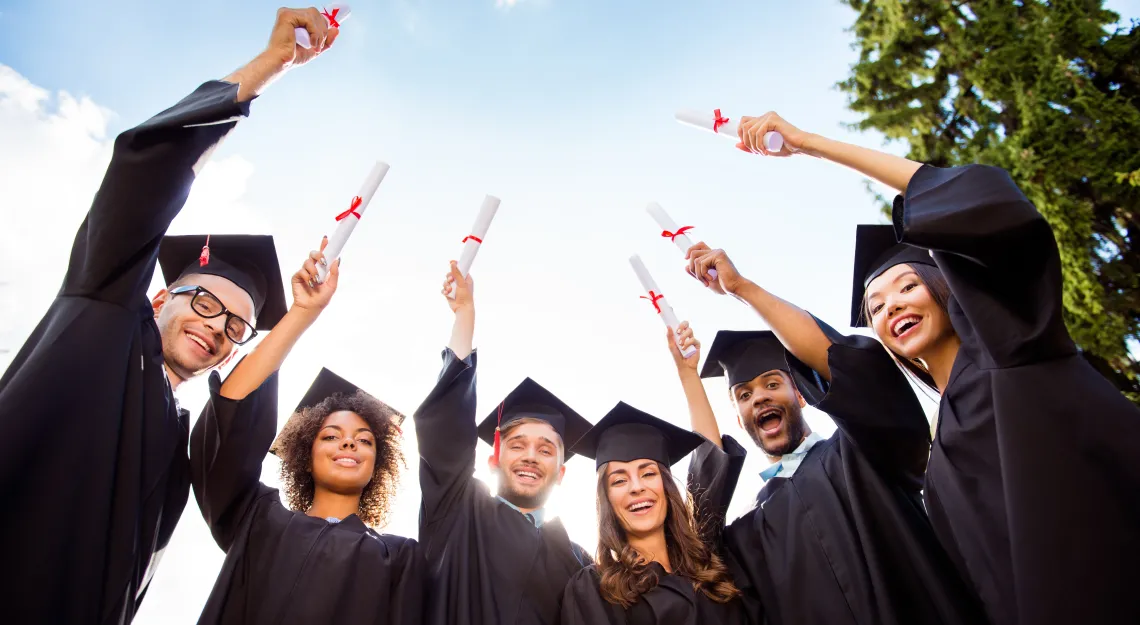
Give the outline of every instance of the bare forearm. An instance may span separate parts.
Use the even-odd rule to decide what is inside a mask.
[[[244,358],[226,379],[221,388],[220,394],[224,397],[235,400],[242,400],[259,387],[274,372],[278,370],[303,333],[310,327],[317,317],[316,313],[294,306],[288,312],[251,354]]]
[[[732,294],[753,308],[768,325],[788,351],[827,380],[831,380],[827,355],[831,342],[808,313],[804,310],[768,292],[751,281],[744,281]]]
[[[905,192],[910,179],[922,165],[922,163],[876,150],[830,139],[817,134],[810,134],[805,140],[802,152],[852,168],[893,188],[900,192]]]
[[[275,80],[287,71],[288,64],[281,61],[280,56],[268,52],[264,52],[239,69],[235,71],[222,80],[239,85],[237,100],[239,102],[249,101],[258,95]]]
[[[691,422],[691,429],[714,443],[719,447],[722,447],[721,437],[714,413],[698,373],[695,369],[687,369],[680,372],[679,377],[687,400]]]
[[[450,340],[448,346],[460,360],[464,359],[473,351],[473,340],[475,317],[474,308],[461,308],[455,312],[455,319]]]

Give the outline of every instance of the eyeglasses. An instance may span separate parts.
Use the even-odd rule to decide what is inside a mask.
[[[172,295],[192,294],[191,307],[200,317],[208,319],[226,315],[225,332],[228,339],[238,346],[250,342],[258,333],[251,324],[244,319],[230,312],[215,295],[200,286],[187,285],[174,288],[168,292]]]

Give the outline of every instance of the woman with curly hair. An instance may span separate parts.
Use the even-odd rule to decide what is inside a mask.
[[[640,625],[736,624],[746,622],[739,594],[713,544],[721,530],[717,518],[696,518],[674,481],[669,467],[701,445],[703,438],[620,402],[573,447],[573,452],[596,460],[599,536],[596,564],[580,570],[568,583],[563,601],[563,625],[625,624]],[[697,510],[708,510],[702,503],[707,493],[698,493]]]
[[[391,510],[399,470],[404,461],[400,448],[399,413],[329,371],[323,369],[274,443],[277,412],[277,370],[302,333],[313,323],[336,290],[339,270],[336,262],[326,283],[314,283],[321,252],[314,252],[292,280],[294,305],[255,351],[239,363],[223,384],[216,373],[210,379],[211,397],[191,436],[192,483],[198,505],[216,541],[228,555],[198,623],[294,623],[415,624],[422,619],[423,562],[416,540],[376,532],[368,526],[383,524]],[[281,457],[287,508],[276,490],[259,482],[263,457],[270,448]]]

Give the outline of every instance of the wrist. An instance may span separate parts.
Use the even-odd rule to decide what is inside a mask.
[[[729,294],[741,299],[750,290],[756,287],[756,284],[744,277],[740,277],[739,279],[731,284],[727,285],[728,287],[726,290]]]
[[[696,368],[688,366],[682,363],[678,367],[678,375],[683,383],[695,381],[699,383],[700,377]]]
[[[306,327],[314,323],[321,313],[323,309],[316,307],[307,307],[294,303],[287,312],[287,317],[301,324]]]
[[[461,305],[456,308],[454,312],[456,318],[466,320],[474,318],[475,314],[474,306],[473,305]]]
[[[818,158],[823,158],[823,144],[828,140],[824,137],[815,133],[806,133],[798,152]]]

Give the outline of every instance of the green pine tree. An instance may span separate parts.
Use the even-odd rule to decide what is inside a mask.
[[[1135,20],[1127,27],[1098,0],[1013,1],[877,0],[843,0],[859,13],[851,29],[860,58],[840,88],[849,94],[849,107],[863,117],[853,128],[876,130],[909,146],[909,158],[939,166],[984,163],[1005,168],[1051,224],[1060,248],[1064,280],[1063,297],[1067,327],[1088,360],[1134,402],[1140,399],[1140,269],[1140,28]]]

